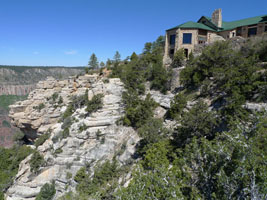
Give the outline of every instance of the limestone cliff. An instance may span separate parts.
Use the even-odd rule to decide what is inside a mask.
[[[10,106],[10,116],[13,122],[17,127],[21,128],[30,140],[34,140],[39,135],[50,132],[50,138],[36,149],[45,157],[46,165],[36,173],[31,172],[29,161],[32,155],[28,157],[20,164],[19,171],[12,186],[7,190],[6,194],[7,200],[23,200],[21,199],[33,200],[45,183],[55,180],[56,190],[56,198],[60,196],[66,192],[75,190],[76,182],[72,179],[67,179],[67,174],[72,174],[73,177],[81,167],[89,163],[92,169],[98,164],[106,160],[110,160],[115,156],[120,164],[124,164],[130,160],[135,150],[135,145],[139,140],[137,133],[131,128],[118,125],[115,123],[123,114],[124,110],[120,100],[124,89],[122,82],[118,79],[114,78],[107,81],[97,75],[84,75],[77,78],[71,77],[67,80],[59,81],[50,77],[45,81],[41,81],[37,84],[37,88],[29,94],[28,99],[24,101],[18,102],[14,105]],[[68,137],[60,137],[63,131],[62,124],[64,123],[59,120],[70,102],[73,96],[80,96],[85,94],[88,89],[88,100],[97,94],[103,94],[103,107],[99,110],[87,116],[85,107],[77,108],[75,112],[71,115],[72,121]],[[117,154],[123,147],[123,153]]]

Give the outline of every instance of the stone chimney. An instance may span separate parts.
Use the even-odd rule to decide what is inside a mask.
[[[221,28],[222,26],[222,10],[220,9],[216,9],[212,14],[212,21],[216,26]]]

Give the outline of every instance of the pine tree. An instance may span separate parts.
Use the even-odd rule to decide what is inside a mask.
[[[89,63],[88,61],[89,68],[93,70],[98,68],[99,65],[96,55],[93,53],[90,58]]]
[[[136,53],[134,52],[133,52],[130,58],[131,61],[136,60],[138,60],[138,57]]]
[[[114,60],[116,64],[117,63],[120,62],[121,58],[121,56],[119,52],[117,50],[114,56]]]
[[[100,63],[100,67],[103,68],[105,65],[103,61]]]
[[[152,43],[150,42],[149,42],[145,43],[145,45],[143,51],[144,54],[151,53],[152,45]]]

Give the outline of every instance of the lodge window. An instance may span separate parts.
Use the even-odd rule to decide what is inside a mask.
[[[183,44],[191,44],[192,42],[192,33],[183,33]]]
[[[256,27],[254,28],[249,28],[248,31],[248,37],[253,36],[257,34],[257,28]]]
[[[267,26],[265,26],[265,28],[264,32],[267,32]]]
[[[170,45],[174,45],[175,44],[175,40],[176,36],[175,34],[171,35],[170,36]]]
[[[235,32],[232,32],[232,37],[235,37]]]

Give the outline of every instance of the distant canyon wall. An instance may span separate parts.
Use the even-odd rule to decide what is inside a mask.
[[[4,66],[0,66],[0,95],[16,95],[20,96],[28,94],[36,88],[36,84],[40,81],[45,80],[49,76],[50,76],[58,80],[66,79],[70,76],[73,76],[84,73],[84,69],[81,67],[77,68],[73,67],[36,67]]]
[[[24,96],[28,94],[37,87],[35,86],[37,85],[33,84],[31,85],[0,85],[0,95],[13,95]]]

